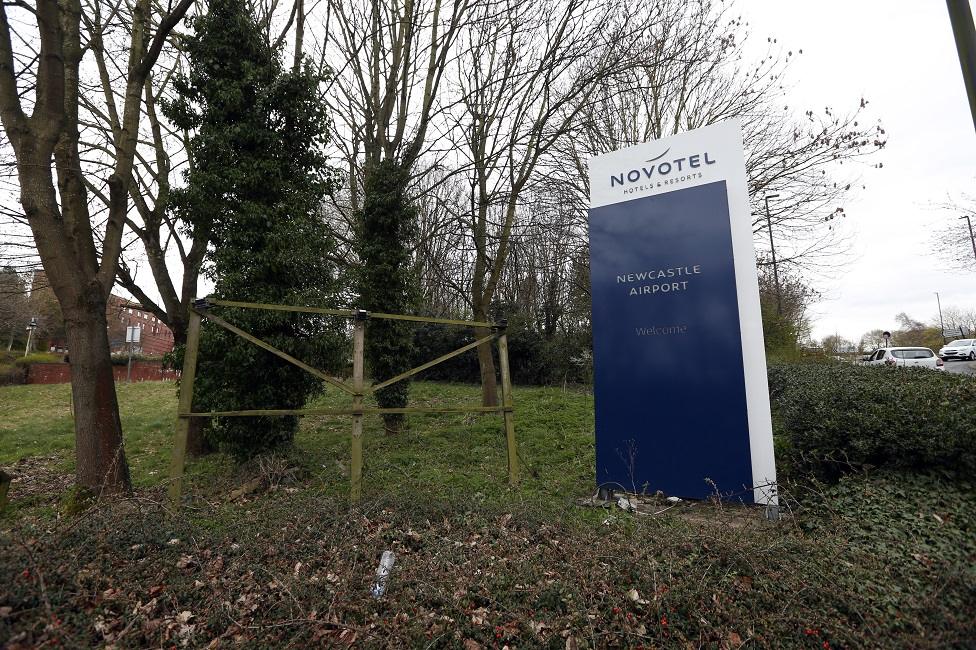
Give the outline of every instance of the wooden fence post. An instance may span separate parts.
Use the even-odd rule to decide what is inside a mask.
[[[362,409],[364,382],[364,348],[365,328],[367,313],[360,310],[356,314],[353,326],[353,387],[354,391],[352,404],[354,410]],[[359,412],[352,415],[351,452],[350,485],[350,500],[354,505],[360,501],[362,488],[363,449],[362,437],[363,431],[363,414]]]
[[[169,499],[173,508],[178,510],[180,503],[190,418],[186,414],[192,412],[193,391],[199,347],[199,340],[201,325],[201,315],[191,308],[189,318],[186,349],[185,348],[183,370],[181,376],[175,441],[170,471]]]
[[[508,355],[507,336],[503,333],[498,338],[498,346],[502,387],[502,397],[504,426],[506,435],[509,473],[509,484],[513,486],[517,484],[519,471],[514,424],[513,409],[512,387],[510,373]]]

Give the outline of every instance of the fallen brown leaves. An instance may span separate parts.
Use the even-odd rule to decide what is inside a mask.
[[[47,522],[23,521],[0,537],[0,635],[11,649],[42,646],[83,647],[362,647],[562,648],[613,647],[774,647],[807,640],[802,631],[813,626],[838,645],[856,645],[872,616],[869,593],[839,592],[848,577],[835,570],[845,550],[830,540],[808,539],[789,526],[768,526],[757,517],[728,524],[720,517],[698,525],[677,517],[644,517],[622,510],[610,525],[568,521],[526,508],[497,512],[474,512],[463,503],[450,507],[406,501],[376,504],[350,511],[343,497],[329,497],[310,491],[270,494],[246,504],[198,504],[178,517],[147,500],[134,506],[101,508],[50,532]],[[392,550],[397,558],[384,597],[369,595],[376,565],[383,550]]]

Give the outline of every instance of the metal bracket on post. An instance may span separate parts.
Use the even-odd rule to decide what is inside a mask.
[[[363,322],[368,320],[370,316],[369,312],[365,310],[360,309],[356,309],[353,313],[354,313],[354,320],[359,322]]]
[[[492,325],[491,330],[496,334],[500,333],[504,333],[507,331],[508,323],[508,319],[502,319]]]
[[[780,517],[779,505],[767,504],[765,508],[764,516],[766,520],[771,521],[779,521]]]
[[[192,304],[192,308],[197,311],[202,313],[206,313],[213,305],[209,300],[209,296],[195,299]]]

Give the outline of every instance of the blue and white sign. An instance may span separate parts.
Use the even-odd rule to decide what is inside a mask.
[[[595,378],[597,480],[599,485],[702,499],[716,493],[747,502],[777,505],[776,479],[762,327],[752,231],[741,136],[737,121],[728,121],[590,159],[591,208],[589,214]]]

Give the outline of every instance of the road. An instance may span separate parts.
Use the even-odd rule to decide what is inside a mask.
[[[960,374],[967,374],[972,376],[976,376],[976,361],[944,361],[945,367],[948,372]]]

